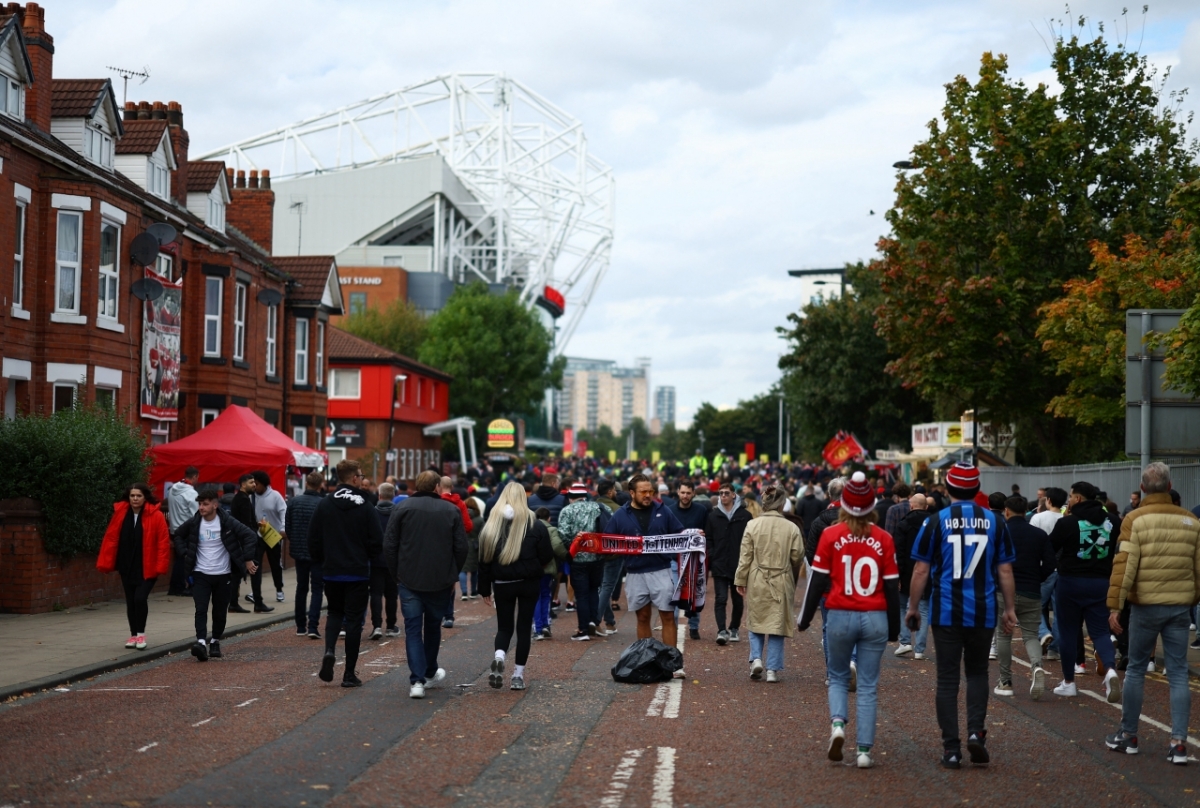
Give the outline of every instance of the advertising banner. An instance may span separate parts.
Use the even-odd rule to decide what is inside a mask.
[[[365,434],[366,428],[366,420],[355,420],[329,419],[326,424],[325,435],[325,445],[331,447],[363,447],[367,444]]]
[[[164,421],[176,421],[178,417],[178,402],[180,367],[181,300],[182,282],[172,283],[146,268],[145,275],[162,283],[164,293],[156,300],[144,301],[143,334],[141,368],[140,417]]]

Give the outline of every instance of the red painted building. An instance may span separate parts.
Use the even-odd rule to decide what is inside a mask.
[[[328,336],[330,378],[328,390],[327,418],[324,444],[332,465],[342,458],[362,459],[365,472],[381,478],[389,473],[409,482],[422,470],[433,466],[441,468],[441,437],[423,435],[425,426],[449,419],[449,376],[436,369],[330,326]],[[395,450],[394,460],[387,461],[388,450]]]

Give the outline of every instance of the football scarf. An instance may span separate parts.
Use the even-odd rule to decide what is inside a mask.
[[[696,529],[687,529],[683,533],[652,536],[632,536],[598,533],[579,533],[569,549],[572,556],[579,552],[585,552],[606,555],[628,555],[665,554],[678,556],[679,573],[672,599],[673,604],[688,611],[697,611],[704,606],[706,573],[705,563],[706,543],[703,531]]]

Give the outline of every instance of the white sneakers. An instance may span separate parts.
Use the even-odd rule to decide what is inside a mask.
[[[423,699],[425,695],[425,684],[418,682],[410,685],[410,698],[417,699]]]
[[[924,660],[927,658],[925,653],[916,652],[912,657],[916,660]]]
[[[1013,687],[1011,682],[1000,681],[994,689],[993,691],[996,696],[1013,696],[1014,692]]]
[[[901,643],[894,652],[894,656],[901,657],[913,651],[913,646],[909,644],[905,644]]]
[[[766,677],[765,681],[768,683],[777,683],[779,680],[777,671],[768,669],[766,672]]]
[[[761,659],[756,659],[751,662],[750,676],[754,680],[759,680],[762,678],[764,670],[764,666]]]
[[[845,734],[843,726],[833,724],[831,727],[831,735],[827,755],[829,760],[834,761],[841,761],[843,758],[843,747],[845,740]]]
[[[870,752],[859,750],[857,756],[857,768],[863,769],[872,768],[874,764],[874,762]]]
[[[1084,675],[1088,672],[1085,665],[1076,663],[1074,667],[1074,671],[1076,675]]]
[[[1104,683],[1108,703],[1117,704],[1121,703],[1122,693],[1122,684],[1119,676],[1116,670],[1111,668],[1106,672]]]
[[[990,648],[989,653],[989,660],[998,660],[998,652],[997,647],[995,642],[993,641]]]
[[[1155,663],[1152,659],[1147,666],[1147,672],[1155,672],[1156,668],[1155,667]]]
[[[1032,677],[1032,683],[1030,691],[1031,698],[1036,701],[1040,699],[1044,692],[1045,684],[1045,671],[1042,667],[1033,668]]]
[[[1064,680],[1059,685],[1054,688],[1054,694],[1059,696],[1068,697],[1077,697],[1077,688],[1074,682],[1068,682]]]
[[[427,688],[434,686],[444,680],[446,673],[443,668],[438,668],[436,673],[427,679],[426,683],[417,682],[410,686],[410,698],[417,699],[424,699]]]
[[[434,675],[432,677],[428,677],[425,686],[430,687],[437,685],[444,680],[446,676],[446,672],[444,668],[438,668]]]

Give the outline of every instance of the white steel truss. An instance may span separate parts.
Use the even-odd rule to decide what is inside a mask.
[[[236,168],[269,168],[277,180],[347,170],[439,154],[479,202],[479,210],[459,211],[439,194],[434,200],[433,267],[457,282],[477,278],[518,287],[523,303],[532,307],[547,284],[566,297],[565,322],[556,340],[556,352],[562,353],[608,267],[613,236],[614,180],[612,169],[590,153],[581,122],[519,81],[500,73],[452,73],[367,99],[213,151],[200,159],[223,159]]]

